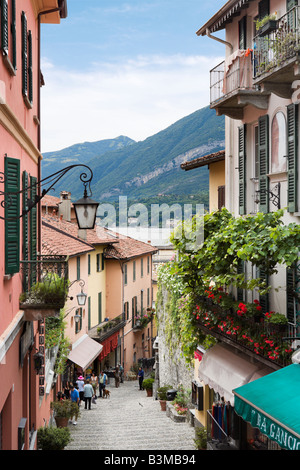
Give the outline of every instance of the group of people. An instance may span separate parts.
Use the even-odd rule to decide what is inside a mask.
[[[103,397],[103,392],[105,389],[108,382],[107,374],[103,371],[101,371],[99,377],[94,372],[88,377],[84,378],[83,375],[79,375],[75,383],[75,384],[67,382],[64,388],[64,392],[58,392],[57,399],[69,399],[73,402],[77,403],[79,407],[83,401],[85,404],[85,409],[91,409],[91,405],[92,403],[96,404],[97,394],[97,387],[99,390],[99,397]],[[115,370],[114,375],[116,388],[119,388],[120,381],[123,382],[123,368],[119,363]],[[77,424],[74,421],[73,424]]]

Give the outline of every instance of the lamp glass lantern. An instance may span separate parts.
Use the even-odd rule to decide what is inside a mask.
[[[79,306],[84,306],[86,302],[87,294],[85,293],[81,290],[81,293],[77,294],[77,302]]]
[[[74,208],[79,229],[93,229],[95,225],[97,211],[99,203],[95,201],[90,198],[84,193],[84,197],[73,203]]]

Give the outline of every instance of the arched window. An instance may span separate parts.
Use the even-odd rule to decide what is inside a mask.
[[[271,134],[271,169],[272,173],[276,173],[286,171],[286,147],[287,143],[286,136],[286,120],[285,116],[283,112],[277,112],[273,119],[272,123]]]

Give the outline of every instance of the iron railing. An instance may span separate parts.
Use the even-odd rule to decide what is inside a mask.
[[[52,308],[59,309],[64,307],[68,292],[68,264],[67,260],[64,256],[38,255],[35,260],[21,260],[21,271],[23,291],[20,298],[20,304],[21,308],[42,308],[40,309]]]
[[[253,90],[251,54],[246,55],[246,51],[238,51],[236,55],[232,55],[231,57],[219,64],[210,71],[210,101],[211,105],[218,103],[221,100],[239,90]]]
[[[291,9],[277,21],[275,29],[264,35],[259,32],[254,38],[253,51],[253,70],[254,78],[257,78],[264,74],[272,71],[276,68],[281,67],[286,64],[289,60],[293,59],[298,56],[300,48],[300,37],[299,33],[300,19],[300,6],[296,6]]]

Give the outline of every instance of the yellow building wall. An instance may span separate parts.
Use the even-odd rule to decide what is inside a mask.
[[[225,185],[225,160],[218,162],[209,165],[209,208],[210,212],[218,210],[218,187]]]
[[[90,253],[90,272],[88,275],[88,294],[87,309],[89,313],[90,321],[89,328],[96,327],[99,323],[99,293],[102,293],[101,297],[102,303],[101,307],[102,317],[102,322],[106,315],[106,260],[104,260],[104,269],[102,269],[102,257],[105,246],[99,245],[100,246],[95,246],[95,250]],[[97,255],[100,255],[100,271],[97,271]]]

